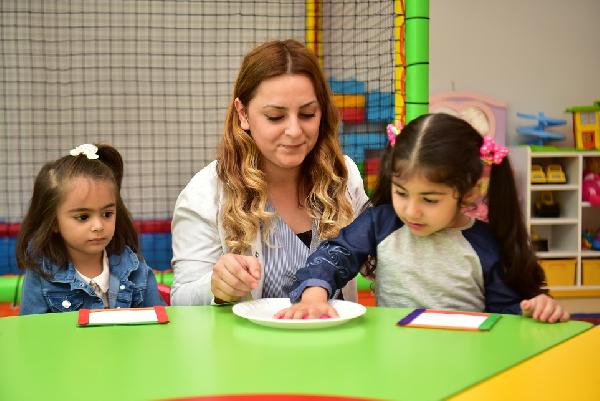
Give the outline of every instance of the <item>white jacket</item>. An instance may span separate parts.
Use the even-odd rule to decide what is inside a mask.
[[[176,202],[172,223],[172,239],[173,253],[172,266],[174,270],[174,278],[171,289],[171,305],[210,305],[214,300],[211,290],[211,276],[214,265],[221,256],[229,252],[225,242],[225,232],[222,224],[221,209],[223,205],[223,192],[216,170],[217,161],[213,161],[197,173],[180,193]],[[345,156],[346,165],[348,170],[348,195],[356,216],[368,200],[359,171],[356,165],[349,157]],[[256,255],[262,268],[264,265],[262,250],[262,237],[258,229],[254,241],[247,255]],[[343,290],[344,299],[357,301],[356,284],[353,279]],[[251,292],[252,299],[261,298],[264,274],[261,274],[259,286]]]

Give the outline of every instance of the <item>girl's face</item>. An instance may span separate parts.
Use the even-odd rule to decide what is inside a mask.
[[[116,216],[116,189],[113,183],[107,180],[96,180],[85,177],[75,177],[65,182],[65,188],[63,198],[59,204],[57,211],[57,224],[56,231],[62,236],[71,260],[76,261],[91,257],[100,257],[114,235]]]
[[[416,236],[427,236],[445,228],[465,226],[469,219],[460,212],[457,194],[453,188],[442,184],[429,182],[423,175],[416,174],[408,179],[400,179],[396,176],[392,176],[392,203],[397,215]]]
[[[310,79],[304,75],[286,74],[265,80],[258,87],[255,95],[245,108],[237,98],[235,104],[240,120],[241,127],[245,130],[249,130],[265,161],[266,172],[284,169],[298,169],[308,154],[314,147],[318,138],[321,116],[321,109],[316,97],[313,85]]]

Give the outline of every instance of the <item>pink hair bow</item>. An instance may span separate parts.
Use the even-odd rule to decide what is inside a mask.
[[[480,149],[480,153],[481,159],[484,163],[489,165],[494,164],[500,164],[504,158],[508,155],[508,148],[504,146],[496,144],[491,136],[485,136],[483,139],[483,143]]]
[[[508,155],[508,149],[504,146],[496,144],[491,136],[485,136],[483,139],[483,143],[480,149],[480,158],[484,164],[480,184],[480,195],[484,198],[487,194],[489,187],[489,182],[492,164],[500,164],[504,158]],[[482,220],[488,219],[486,216],[482,216]]]
[[[396,138],[400,133],[403,127],[402,126],[400,122],[396,122],[396,124],[388,124],[386,130],[389,141],[391,146],[393,147],[395,146]]]

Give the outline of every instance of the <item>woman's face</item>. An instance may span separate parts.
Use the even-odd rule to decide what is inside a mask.
[[[245,130],[249,130],[265,161],[265,172],[299,169],[305,158],[314,147],[318,138],[321,116],[321,109],[316,97],[312,82],[307,76],[294,74],[286,74],[263,81],[258,87],[255,95],[250,101],[248,105],[243,105],[236,97],[235,104],[240,120],[240,126]]]

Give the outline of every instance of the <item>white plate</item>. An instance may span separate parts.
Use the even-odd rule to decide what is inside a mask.
[[[329,303],[335,308],[339,315],[339,318],[311,319],[304,319],[300,320],[288,319],[277,319],[272,316],[279,311],[290,306],[289,298],[264,298],[262,299],[247,301],[233,305],[233,313],[241,317],[260,325],[271,327],[293,329],[308,329],[328,327],[338,325],[360,316],[366,312],[366,308],[362,305],[353,302],[337,300],[330,300]]]

